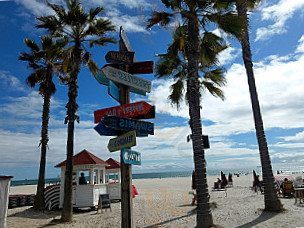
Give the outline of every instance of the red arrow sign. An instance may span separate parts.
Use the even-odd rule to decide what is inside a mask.
[[[155,106],[153,106],[144,101],[139,101],[141,102],[132,103],[114,107],[102,109],[94,111],[94,119],[95,123],[99,123],[101,120],[101,118],[107,115],[111,115],[125,117],[133,117],[137,119],[151,119],[155,118]]]
[[[154,62],[152,61],[143,61],[141,62],[135,62],[131,65],[129,65],[129,70],[127,71],[131,74],[150,74],[154,72]],[[122,65],[116,64],[107,64],[103,67],[110,66],[111,66],[115,68],[120,69],[120,66]]]

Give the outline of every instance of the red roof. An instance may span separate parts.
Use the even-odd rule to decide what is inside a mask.
[[[116,169],[120,168],[120,163],[117,161],[111,158],[109,158],[106,162],[111,166],[106,167],[106,169]]]
[[[109,164],[103,160],[97,157],[91,153],[86,150],[84,150],[79,153],[73,156],[74,159],[73,162],[74,165],[94,164],[99,164],[109,166]],[[66,166],[66,160],[60,163],[55,166],[56,168]]]
[[[13,176],[0,176],[0,180],[9,179],[13,178]]]

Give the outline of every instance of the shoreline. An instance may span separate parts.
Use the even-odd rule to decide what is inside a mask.
[[[207,177],[210,197],[210,202],[214,223],[220,227],[264,227],[268,228],[277,227],[304,227],[304,204],[295,203],[294,198],[279,198],[286,209],[283,213],[264,212],[264,196],[251,190],[252,183],[253,179],[253,175],[242,175],[238,177],[233,176],[233,188],[227,188],[227,197],[224,191],[212,191],[212,187],[218,176]],[[134,227],[150,228],[155,227],[171,227],[173,228],[196,227],[196,207],[191,205],[192,197],[189,193],[191,190],[191,177],[183,177],[181,178],[143,179],[134,179],[133,182],[137,189],[139,194],[133,200],[133,217]],[[72,224],[59,224],[55,222],[59,220],[61,216],[61,211],[55,211],[35,212],[30,206],[8,209],[7,227],[40,227],[52,225],[65,228],[72,227],[76,228],[89,227],[110,227],[115,228],[121,226],[120,203],[111,203],[112,212],[104,209],[102,213],[94,211],[81,210],[74,212]],[[21,191],[24,186],[10,187],[16,192]],[[35,185],[28,188],[35,189]]]

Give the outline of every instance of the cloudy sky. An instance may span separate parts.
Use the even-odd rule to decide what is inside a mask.
[[[304,74],[304,0],[265,0],[250,16],[250,35],[257,88],[272,162],[274,169],[303,169],[304,155]],[[25,79],[31,72],[26,63],[18,61],[19,52],[28,50],[22,41],[27,37],[39,41],[39,37],[46,31],[34,28],[36,16],[53,14],[43,0],[22,0],[6,1],[0,0],[0,41],[1,45],[0,60],[0,175],[13,175],[17,179],[37,179],[40,154],[39,143],[40,139],[42,100],[36,89],[30,89],[25,83]],[[203,134],[209,135],[211,149],[205,150],[208,169],[252,169],[260,165],[259,154],[256,140],[246,75],[242,61],[240,44],[234,39],[226,37],[231,47],[220,56],[221,64],[226,67],[227,86],[223,88],[226,98],[224,102],[204,92],[202,99]],[[139,138],[134,149],[142,154],[142,166],[133,166],[133,172],[139,173],[148,172],[193,170],[193,160],[191,143],[187,143],[186,138],[190,131],[188,124],[189,115],[187,105],[182,103],[180,111],[170,105],[167,98],[172,79],[156,80],[153,74],[139,76],[152,81],[152,92],[145,97],[131,94],[132,102],[144,100],[156,106],[155,135],[147,138]],[[154,1],[142,0],[138,1],[128,0],[119,1],[107,0],[88,0],[84,1],[84,8],[104,6],[105,10],[102,16],[110,19],[118,27],[123,25],[138,61],[157,60],[154,54],[164,53],[171,40],[171,29],[161,29],[157,27],[145,30],[146,20],[151,14],[152,10],[163,10],[164,6]],[[94,110],[111,107],[119,104],[108,95],[107,87],[98,83],[86,68],[82,68],[79,78],[79,95],[77,100],[79,107],[80,124],[76,124],[75,135],[75,154],[84,149],[105,160],[111,157],[119,161],[119,152],[110,153],[106,148],[110,137],[102,137],[93,129],[95,125],[93,115]],[[53,167],[66,158],[66,149],[67,127],[64,123],[65,113],[65,105],[67,101],[67,87],[58,83],[58,79],[54,79],[58,89],[51,102],[51,114],[49,132],[49,147],[47,159],[47,177],[56,177],[60,171]],[[101,68],[106,63],[104,56],[110,50],[118,50],[118,44],[112,44],[105,47],[98,47],[91,50],[94,59]],[[53,0],[52,3],[63,4],[65,0]],[[110,34],[118,40],[118,32]]]

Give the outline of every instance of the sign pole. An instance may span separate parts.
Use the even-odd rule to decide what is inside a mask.
[[[132,189],[132,165],[130,164],[125,164],[122,157],[120,155],[121,171],[121,228],[132,228],[133,226],[133,214]],[[122,105],[131,103],[130,102],[130,92],[129,87],[126,86],[122,84],[120,84],[120,104]],[[119,43],[119,51],[128,51],[124,44],[122,40],[120,38]],[[128,72],[128,66],[123,66],[125,67],[124,71]]]

